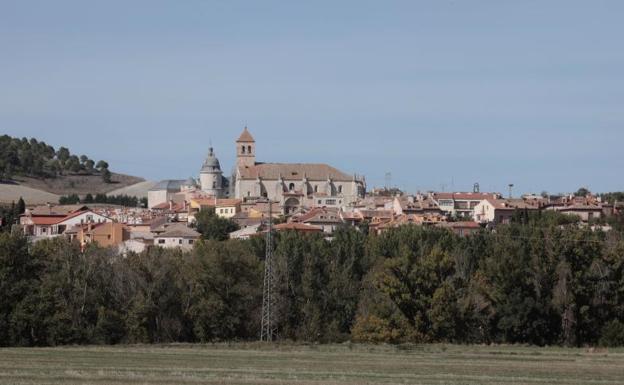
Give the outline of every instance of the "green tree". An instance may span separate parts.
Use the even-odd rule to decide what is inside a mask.
[[[87,159],[84,163],[85,170],[90,173],[91,173],[94,171],[94,167],[95,163],[93,160],[89,159]]]
[[[98,161],[95,167],[99,170],[102,171],[103,169],[107,169],[109,168],[109,164],[105,161],[102,160]]]
[[[239,339],[256,339],[259,331],[259,317],[262,300],[262,279],[263,267],[246,242],[236,241],[223,242],[207,241],[199,243],[195,249],[191,265],[192,295],[191,304],[188,310],[194,325],[193,331],[199,340],[203,342]]]
[[[26,209],[26,205],[24,199],[21,197],[20,197],[17,204],[15,213],[18,216],[24,213]]]
[[[111,183],[111,172],[107,169],[109,168],[103,168],[101,172],[102,176],[102,180],[106,183]]]
[[[219,217],[216,213],[214,209],[210,208],[211,209],[201,209],[196,215],[196,230],[202,234],[203,239],[221,240],[225,240],[229,238],[229,233],[238,230],[239,226],[234,222],[228,219]]]
[[[70,155],[70,151],[65,147],[60,147],[58,150],[56,155],[59,160],[63,163],[67,161],[69,159]]]

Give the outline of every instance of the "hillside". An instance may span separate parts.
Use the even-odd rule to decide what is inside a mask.
[[[15,138],[4,134],[0,139],[0,202],[12,202],[21,196],[30,204],[58,201],[58,196],[72,194],[84,195],[90,193],[94,195],[100,193],[107,193],[145,182],[142,178],[110,172],[108,163],[103,160],[96,161],[85,155],[77,155],[65,147],[55,148],[42,141],[32,138]]]
[[[118,188],[112,191],[108,192],[108,195],[123,195],[134,196],[140,198],[147,197],[149,191],[153,186],[157,184],[157,182],[151,181],[144,181],[135,184],[124,187]]]
[[[43,204],[49,202],[54,203],[59,201],[59,195],[21,185],[13,184],[0,183],[0,203],[6,203],[17,202],[21,196],[29,205],[34,204]]]
[[[0,202],[11,202],[23,197],[27,204],[39,204],[49,202],[57,203],[60,196],[72,194],[85,195],[89,193],[94,195],[100,193],[108,193],[125,189],[131,186],[144,184],[145,180],[142,178],[121,174],[111,173],[111,183],[105,183],[100,175],[65,175],[52,178],[38,178],[22,176],[16,176],[10,183],[0,183]]]
[[[74,193],[80,195],[90,193],[94,194],[99,193],[105,193],[144,181],[144,179],[137,177],[121,174],[111,173],[111,183],[105,183],[100,175],[66,175],[53,178],[15,177],[14,181],[21,185],[59,195],[64,195]]]

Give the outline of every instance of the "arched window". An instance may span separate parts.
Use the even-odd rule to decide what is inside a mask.
[[[245,154],[245,146],[243,146],[245,145],[241,146],[241,153],[244,154]]]
[[[295,187],[295,184],[294,183],[290,183],[289,186],[289,191],[294,191]]]
[[[211,188],[215,189],[216,187],[216,181],[213,181],[212,185],[213,183],[213,187]]]
[[[248,149],[248,153],[251,154],[252,152],[252,148],[250,145],[246,148]]]
[[[342,185],[339,185],[338,188],[338,193],[341,194],[342,192]]]

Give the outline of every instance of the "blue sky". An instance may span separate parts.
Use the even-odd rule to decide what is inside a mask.
[[[385,172],[392,172],[392,184],[407,190],[469,190],[478,181],[482,190],[505,191],[508,183],[514,183],[518,192],[566,192],[585,185],[595,191],[624,190],[624,124],[623,1],[475,1],[188,1],[0,1],[0,133],[37,138],[110,163],[113,170],[153,179],[196,176],[211,141],[226,173],[234,166],[234,141],[246,123],[257,141],[258,161],[327,162],[345,171],[366,174],[369,186],[383,185]]]

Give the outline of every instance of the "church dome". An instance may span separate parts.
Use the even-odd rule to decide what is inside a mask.
[[[191,177],[189,177],[184,183],[185,186],[194,187],[196,186],[196,181]]]
[[[212,146],[209,150],[209,153],[204,162],[201,171],[204,172],[215,172],[215,171],[219,172],[221,171],[220,166],[220,164],[214,153]]]

